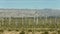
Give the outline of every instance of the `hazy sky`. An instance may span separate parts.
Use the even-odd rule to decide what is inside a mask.
[[[0,8],[16,8],[25,9],[26,8],[31,9],[35,8],[40,9],[47,8],[60,9],[60,0],[0,0]]]

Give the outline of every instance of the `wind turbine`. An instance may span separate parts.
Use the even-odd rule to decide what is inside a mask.
[[[38,25],[39,21],[39,14],[40,14],[37,9],[34,14],[34,21],[35,25]],[[40,18],[41,20],[41,17]]]
[[[45,13],[45,27],[47,25],[48,27],[47,23],[48,25],[48,13]],[[46,10],[47,12],[49,11],[47,10]]]
[[[2,25],[6,24],[4,22],[4,18],[3,16],[1,25]]]
[[[34,17],[34,21],[36,24],[37,26],[38,24],[38,15],[37,10],[34,14],[35,16]],[[36,19],[37,17],[37,21]]]
[[[24,30],[24,16],[25,16],[23,12],[22,14],[22,30]]]
[[[44,26],[45,22],[45,20],[44,22],[45,18],[43,13],[41,18],[40,16],[41,21],[43,17],[44,20],[42,22]]]
[[[9,17],[9,26],[11,22],[11,17]]]
[[[55,18],[55,28],[57,32],[57,15]]]
[[[35,15],[37,16],[37,20],[36,25],[38,25],[38,13]]]
[[[36,18],[35,14],[37,13],[35,11],[34,16],[34,24],[36,21],[35,17]]]
[[[49,17],[46,15],[46,23],[47,23],[47,18]],[[47,14],[47,13],[46,13]]]
[[[33,24],[32,28],[33,26],[33,29],[32,34],[34,34],[34,29],[35,29],[34,25],[36,24],[36,12],[34,10],[33,18],[33,22],[34,20]]]
[[[22,15],[22,29],[23,27],[23,13]]]

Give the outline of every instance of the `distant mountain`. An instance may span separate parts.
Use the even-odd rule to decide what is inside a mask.
[[[0,17],[32,17],[36,16],[37,18],[37,16],[42,17],[46,17],[53,16],[58,17],[56,16],[60,17],[60,10],[56,9],[0,9]]]

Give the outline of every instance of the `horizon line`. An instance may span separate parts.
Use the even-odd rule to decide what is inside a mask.
[[[60,9],[60,8],[0,8],[1,9]]]

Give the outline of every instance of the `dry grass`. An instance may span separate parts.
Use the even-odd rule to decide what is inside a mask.
[[[27,18],[26,20],[25,19],[23,20],[23,25],[22,25],[22,19],[21,18],[17,19],[17,18],[12,18],[9,26],[9,19],[4,19],[4,21],[2,22],[2,20],[0,20],[0,23],[5,23],[2,25],[2,24],[0,24],[1,25],[1,29],[4,29],[4,30],[0,30],[0,34],[19,34],[21,32],[22,29],[20,29],[21,27],[25,27],[25,30],[24,31],[26,30],[26,28],[28,28],[27,30],[28,30],[28,34],[32,34],[33,31],[33,27],[34,27],[35,32],[34,32],[35,34],[44,34],[44,32],[47,33],[45,32],[46,30],[52,31],[52,32],[50,32],[50,34],[55,34],[56,32],[53,32],[55,29],[54,29],[56,26],[58,26],[58,28],[60,28],[60,23],[59,22],[60,22],[60,18],[59,19],[57,19],[57,23],[59,23],[58,25],[55,24],[55,21],[54,18],[51,18],[51,19],[47,19],[47,22],[45,21],[45,19],[41,19],[39,18],[39,20],[38,20],[38,25],[35,24],[36,22],[34,23],[34,22],[32,18]],[[49,24],[50,23],[50,20],[51,20],[51,24]],[[16,22],[17,22],[18,25],[16,25]],[[44,24],[42,24],[44,20]],[[31,28],[31,30],[28,29]],[[18,20],[16,21],[16,19]],[[51,28],[50,30],[49,28]],[[27,33],[27,32],[24,32]],[[32,26],[34,26],[32,27]],[[45,29],[47,29],[45,30]],[[41,32],[41,31],[43,31]],[[47,28],[48,28],[48,29]],[[60,34],[60,33],[59,33]]]
[[[13,31],[4,31],[3,34],[19,34],[19,32]]]
[[[55,31],[49,32],[51,31],[47,32],[39,31],[41,32],[35,31],[34,34],[57,34],[57,32]],[[20,31],[5,31],[1,34],[20,34],[22,32]],[[28,34],[32,34],[32,32],[28,32]],[[26,34],[27,34],[26,30],[25,33]]]

